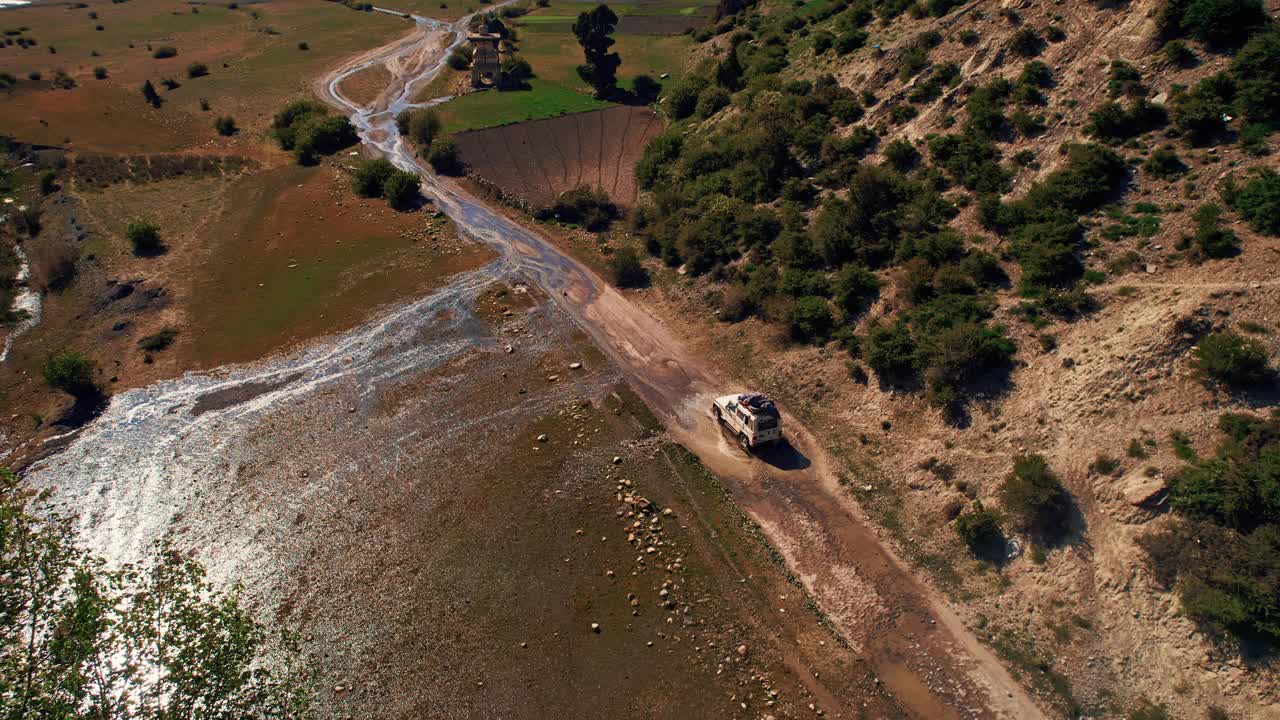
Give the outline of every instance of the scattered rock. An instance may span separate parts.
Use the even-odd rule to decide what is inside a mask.
[[[601,632],[601,626],[597,623],[592,623],[591,626],[592,631],[598,634],[599,633]]]
[[[579,362],[574,362],[569,365],[569,368],[575,370],[580,369],[583,365]]]

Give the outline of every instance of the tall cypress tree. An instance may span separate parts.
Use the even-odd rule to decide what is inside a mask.
[[[574,33],[583,49],[585,63],[577,68],[582,79],[593,86],[597,98],[607,98],[616,91],[616,72],[621,63],[620,55],[608,52],[615,41],[611,36],[618,21],[616,14],[606,5],[601,4],[590,12],[580,13],[573,27]]]

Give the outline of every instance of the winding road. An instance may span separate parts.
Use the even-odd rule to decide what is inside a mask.
[[[660,322],[535,230],[517,223],[424,165],[398,132],[393,118],[403,109],[438,104],[448,97],[415,104],[415,95],[441,71],[450,51],[464,42],[470,16],[451,24],[414,16],[415,29],[404,37],[344,63],[316,83],[316,93],[349,115],[368,149],[423,177],[422,192],[466,234],[499,252],[506,266],[540,286],[612,359],[677,441],[685,445],[722,478],[739,504],[761,527],[828,618],[895,697],[907,716],[927,719],[984,717],[1039,718],[1046,715],[985,645],[972,635],[948,603],[916,578],[908,566],[872,531],[868,520],[837,479],[831,460],[796,417],[783,417],[792,447],[775,457],[755,458],[745,455],[723,437],[709,415],[710,398],[736,386],[699,360]],[[379,64],[392,71],[392,83],[369,107],[363,106],[342,95],[341,83],[350,76]]]

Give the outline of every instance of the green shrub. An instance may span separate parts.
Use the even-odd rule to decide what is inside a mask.
[[[1170,9],[1166,12],[1176,14],[1177,28],[1191,37],[1216,47],[1234,47],[1244,42],[1254,30],[1268,21],[1261,0],[1179,0],[1170,4]],[[1171,23],[1176,18],[1170,17],[1164,22]]]
[[[881,151],[887,162],[900,171],[905,171],[913,167],[920,159],[920,153],[908,139],[898,138],[886,145]]]
[[[155,49],[152,56],[157,59],[162,59],[174,57],[178,54],[176,48],[169,46],[162,46]]]
[[[216,119],[214,123],[215,130],[219,135],[226,136],[234,136],[239,130],[234,119],[229,116],[221,116]]]
[[[1184,42],[1180,40],[1174,40],[1165,44],[1162,51],[1166,62],[1176,67],[1190,67],[1196,64],[1198,58],[1192,49]]]
[[[187,71],[187,77],[192,79],[207,76],[208,74],[208,68],[206,64],[198,62],[189,64]]]
[[[963,45],[967,47],[971,47],[980,41],[980,36],[978,32],[968,28],[963,30],[959,33],[958,38]]]
[[[381,197],[383,193],[383,187],[387,180],[396,169],[390,161],[384,158],[367,159],[360,163],[353,174],[352,183],[353,191],[362,197],[371,198]]]
[[[643,267],[635,250],[629,246],[625,246],[613,254],[608,261],[608,266],[613,283],[617,286],[622,288],[643,287],[649,284],[649,272]]]
[[[864,308],[868,300],[878,294],[880,285],[878,278],[866,268],[849,262],[835,276],[833,284],[833,300],[847,320],[859,314]]]
[[[381,193],[390,207],[399,210],[407,210],[412,208],[418,200],[421,181],[419,177],[414,173],[397,169],[393,169],[384,180]]]
[[[731,99],[728,91],[720,87],[714,86],[708,86],[699,95],[696,107],[696,114],[702,118],[707,118],[729,105]]]
[[[447,63],[449,67],[456,71],[461,71],[470,67],[472,59],[470,54],[464,47],[459,47],[452,50],[448,57]]]
[[[1280,421],[1274,416],[1264,418],[1251,415],[1223,414],[1218,423],[1223,435],[1213,458],[1196,460],[1168,479],[1169,499],[1179,519],[1162,531],[1139,538],[1140,545],[1148,552],[1157,582],[1178,592],[1185,614],[1215,634],[1225,635],[1238,642],[1280,643],[1280,511],[1280,496],[1274,479],[1280,475]]]
[[[444,136],[437,136],[432,142],[429,149],[427,158],[434,171],[444,175],[461,175],[464,169],[464,164],[459,146],[452,137]]]
[[[1253,37],[1231,61],[1231,75],[1238,89],[1238,104],[1245,117],[1251,122],[1274,122],[1280,120],[1280,30],[1273,25],[1270,29]]]
[[[1249,222],[1254,231],[1267,235],[1280,235],[1280,174],[1271,168],[1255,168],[1252,179],[1238,187],[1233,180],[1224,186],[1223,196],[1230,206]]]
[[[915,375],[919,368],[919,349],[906,322],[900,319],[893,324],[876,321],[871,325],[866,336],[861,342],[863,357],[867,363],[881,378],[891,380],[901,379]]]
[[[1116,102],[1105,102],[1089,115],[1089,120],[1084,129],[1085,133],[1104,141],[1115,142],[1131,138],[1157,128],[1167,120],[1167,114],[1162,106],[1153,104],[1142,98],[1135,98],[1126,109]]]
[[[142,256],[158,254],[164,249],[158,225],[146,219],[138,218],[129,222],[126,228],[126,237],[131,244],[134,254]]]
[[[1229,104],[1236,93],[1235,82],[1223,74],[1202,80],[1190,91],[1177,89],[1172,93],[1169,107],[1172,123],[1194,143],[1203,144],[1226,131],[1226,123],[1222,118],[1230,109]]]
[[[1128,714],[1127,720],[1173,720],[1165,704],[1154,704],[1147,700],[1141,700],[1136,708]]]
[[[980,557],[1001,557],[1005,541],[1000,515],[996,512],[986,508],[980,501],[975,503],[972,510],[962,513],[956,517],[954,527],[956,532],[969,549]]]
[[[346,117],[330,115],[328,107],[317,101],[307,100],[296,100],[288,104],[274,117],[272,131],[282,149],[292,151],[300,164],[315,164],[320,156],[330,154],[355,143],[358,139],[354,129]]]
[[[66,351],[48,358],[41,366],[43,380],[51,387],[77,397],[91,396],[99,392],[93,377],[96,365],[81,353]]]
[[[1221,226],[1220,220],[1222,211],[1216,204],[1206,204],[1199,207],[1193,215],[1196,225],[1196,231],[1193,239],[1199,254],[1209,258],[1223,258],[1232,256],[1238,252],[1239,242],[1234,232]]]
[[[826,300],[817,296],[804,296],[796,299],[790,308],[787,319],[788,332],[795,341],[821,343],[828,338],[834,325],[834,321]]]
[[[1153,151],[1144,164],[1144,170],[1154,177],[1165,180],[1170,180],[1186,172],[1187,168],[1172,147],[1167,146]]]
[[[1055,474],[1051,471],[1045,458],[1037,453],[1015,458],[1013,471],[1002,484],[999,492],[1002,504],[1015,521],[1015,527],[1046,543],[1054,543],[1061,539],[1069,529],[1070,511],[1069,495]]]
[[[156,333],[142,338],[138,343],[138,347],[146,352],[160,352],[170,347],[176,339],[178,331],[172,328],[165,328]]]
[[[552,205],[538,210],[534,216],[541,220],[555,219],[566,223],[580,225],[591,231],[601,231],[607,229],[611,222],[621,216],[618,208],[603,191],[583,186],[562,193]]]
[[[396,117],[397,128],[402,136],[423,148],[428,148],[442,126],[438,115],[434,110],[426,108],[417,108],[402,110]]]
[[[1130,95],[1145,95],[1146,91],[1141,83],[1142,77],[1140,72],[1132,65],[1122,60],[1114,60],[1110,63],[1108,77],[1108,88],[1111,96]]]
[[[1045,43],[1037,31],[1032,28],[1025,26],[1015,32],[1011,38],[1008,45],[1009,50],[1015,54],[1024,57],[1035,57],[1043,50]]]
[[[108,78],[108,72],[106,67],[100,66],[96,66],[93,70],[93,75],[95,79],[102,80]]]
[[[1256,340],[1244,337],[1230,330],[1207,335],[1201,339],[1194,351],[1194,366],[1212,380],[1237,388],[1247,388],[1261,384],[1268,378],[1270,371],[1267,364],[1268,354],[1264,346]]]

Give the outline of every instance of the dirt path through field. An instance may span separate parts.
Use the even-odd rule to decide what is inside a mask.
[[[317,83],[317,92],[329,102],[350,113],[367,145],[403,168],[423,175],[423,191],[465,232],[492,247],[554,298],[623,370],[634,389],[667,426],[673,437],[698,455],[729,486],[738,502],[761,526],[833,624],[914,718],[980,717],[1035,718],[1044,714],[989,650],[971,635],[947,603],[918,581],[906,565],[878,538],[838,479],[821,447],[794,417],[783,417],[791,446],[759,458],[747,456],[725,440],[709,415],[711,397],[736,387],[695,357],[657,320],[532,229],[523,226],[429,170],[396,131],[393,114],[413,105],[414,88],[432,79],[450,49],[463,41],[467,18],[457,21],[453,43],[443,42],[450,27],[419,17],[413,34],[345,64]],[[351,74],[395,56],[410,57],[419,74],[401,73],[374,108],[363,108],[340,94],[340,82]],[[437,58],[421,50],[428,44],[437,49]]]

